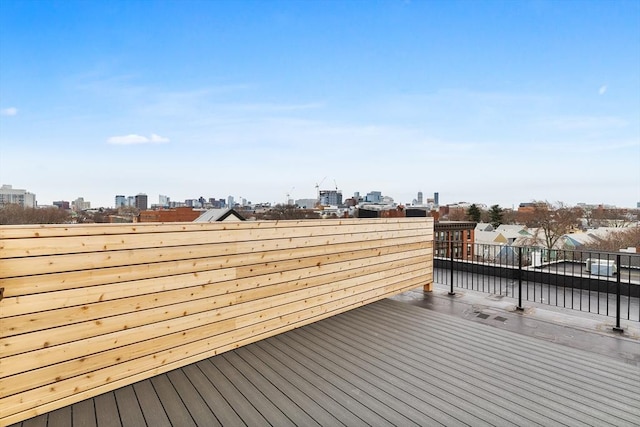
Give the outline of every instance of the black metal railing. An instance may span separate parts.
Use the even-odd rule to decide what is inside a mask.
[[[519,247],[503,245],[474,244],[461,250],[454,250],[455,242],[436,241],[434,249],[434,279],[436,283],[450,285],[452,295],[456,287],[495,294],[516,299],[518,308],[523,309],[523,300],[547,304],[616,317],[616,330],[620,330],[620,319],[640,321],[640,254],[550,249],[535,247]]]

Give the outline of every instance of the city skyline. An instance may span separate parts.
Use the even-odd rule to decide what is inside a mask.
[[[316,183],[323,189],[340,188],[345,196],[377,190],[403,204],[414,200],[418,191],[441,194],[441,204],[469,201],[509,207],[535,200],[635,207],[640,198],[640,29],[640,4],[636,1],[525,1],[371,2],[224,1],[30,2],[7,0],[0,3],[0,182],[35,193],[40,204],[82,197],[94,206],[113,206],[115,194],[168,195],[173,200],[216,197],[275,203],[316,196]]]
[[[251,199],[241,196],[231,195],[223,196],[207,194],[178,199],[166,194],[150,195],[143,192],[132,194],[114,194],[111,204],[98,205],[82,196],[71,198],[62,197],[46,203],[38,199],[38,195],[29,189],[18,188],[10,184],[2,184],[3,189],[6,187],[15,192],[25,192],[33,197],[37,206],[60,206],[61,202],[65,202],[70,205],[78,202],[90,204],[90,209],[105,208],[117,208],[121,206],[135,206],[137,196],[145,196],[148,208],[164,206],[189,205],[189,202],[197,202],[200,197],[209,203],[212,199],[218,201],[222,200],[227,203],[231,200],[240,205],[261,205],[268,203],[273,206],[290,202],[318,200],[318,197],[290,197],[288,199],[272,201],[257,199]],[[413,198],[405,201],[397,200],[392,194],[385,194],[376,190],[356,191],[350,194],[345,194],[342,190],[338,189],[342,196],[343,201],[357,195],[366,202],[367,196],[379,194],[380,200],[389,197],[398,205],[415,206],[425,206],[431,204],[436,206],[475,205],[488,208],[497,203],[491,203],[478,199],[449,201],[437,191],[430,193],[419,191],[415,192]],[[569,204],[562,201],[553,201],[546,199],[541,199],[536,202],[547,202],[551,204],[562,203],[568,206],[612,207],[622,209],[635,209],[640,208],[640,201],[634,205],[622,206],[604,202],[580,201],[573,204]],[[498,204],[501,208],[517,210],[520,204],[533,202],[529,201],[521,201],[508,206]],[[321,193],[334,191],[328,189],[319,191]]]

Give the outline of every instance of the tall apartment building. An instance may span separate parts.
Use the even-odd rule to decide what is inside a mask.
[[[83,197],[78,198],[72,202],[72,209],[77,212],[82,211],[89,209],[90,209],[90,202],[86,201],[85,201]]]
[[[339,190],[321,190],[319,193],[319,204],[323,206],[338,206],[342,205],[342,192]]]
[[[364,201],[366,202],[373,203],[381,203],[382,201],[382,193],[379,191],[372,191],[366,194]]]
[[[135,196],[135,207],[140,210],[147,210],[148,206],[148,198],[146,194],[142,193],[141,193]]]
[[[169,196],[163,195],[159,195],[159,205],[164,207],[168,207],[170,203],[170,199]]]
[[[115,208],[118,209],[118,208],[127,206],[127,198],[123,195],[116,195],[115,198]]]
[[[11,204],[15,204],[19,205],[23,207],[36,207],[36,198],[35,194],[28,192],[23,189],[15,189],[10,185],[2,185],[0,188],[0,206]]]

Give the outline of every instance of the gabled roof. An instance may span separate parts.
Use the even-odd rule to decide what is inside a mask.
[[[526,231],[526,227],[522,225],[513,225],[501,224],[496,230],[504,235],[508,239],[515,239],[520,237],[524,235],[530,234]]]
[[[477,223],[476,228],[475,227],[476,232],[481,231],[494,231],[494,227],[489,223],[485,223],[479,222],[481,223]]]
[[[480,243],[480,244],[484,243],[488,244],[503,243],[507,243],[507,239],[498,231],[474,231],[474,239],[475,243]]]
[[[194,222],[206,222],[229,221],[245,221],[245,218],[233,209],[229,208],[230,209],[210,209],[204,212],[204,213],[194,220]]]
[[[593,235],[586,233],[573,233],[571,234],[564,234],[563,238],[568,246],[576,247],[581,246],[585,244],[593,242],[595,240]]]

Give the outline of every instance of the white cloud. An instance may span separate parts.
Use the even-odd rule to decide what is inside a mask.
[[[159,136],[160,135],[155,134],[151,134],[151,136],[149,142],[154,143],[168,143],[170,140],[168,138]]]
[[[166,143],[170,141],[168,138],[153,134],[149,137],[144,136],[135,134],[128,134],[130,135],[118,136],[114,136],[107,139],[107,143],[117,145],[147,144],[162,143]]]
[[[0,115],[7,116],[16,116],[18,112],[17,108],[13,107],[8,107],[10,108],[1,109],[0,111]]]
[[[599,94],[602,95],[606,93],[607,89],[607,85],[602,85],[604,86],[601,86],[599,90]]]

